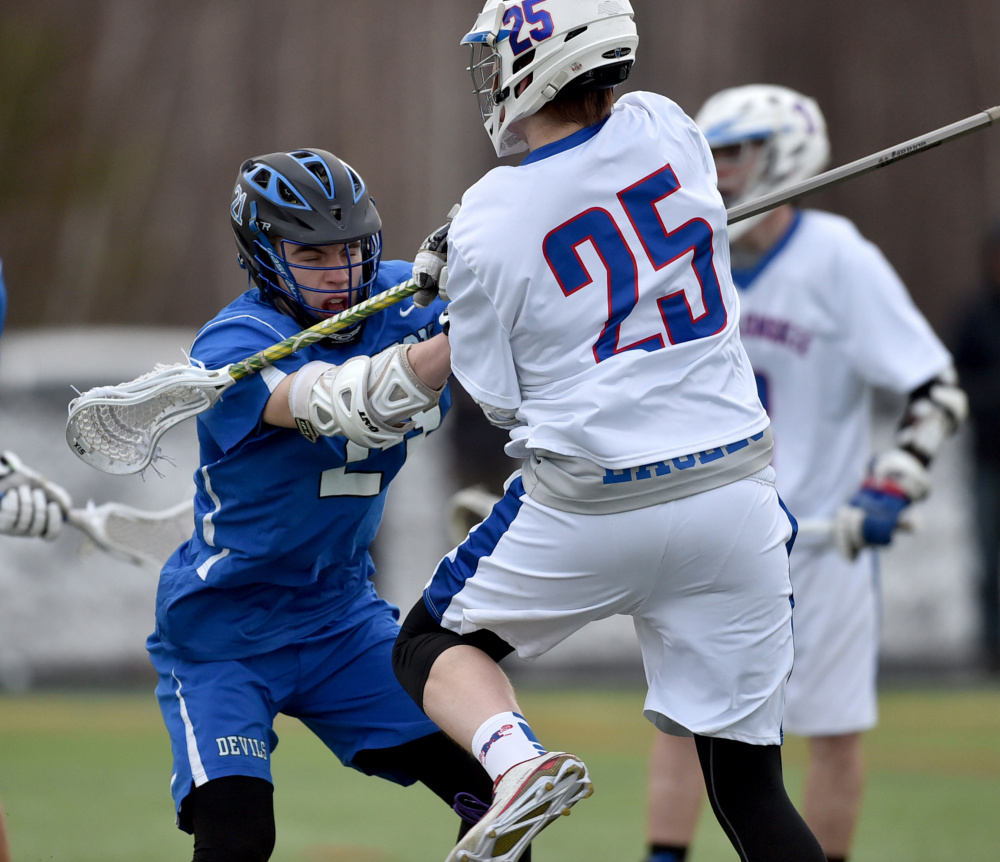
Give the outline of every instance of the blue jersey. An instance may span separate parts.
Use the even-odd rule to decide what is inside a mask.
[[[272,392],[283,377],[315,359],[339,365],[354,355],[373,355],[394,344],[424,340],[439,332],[440,301],[422,310],[407,299],[368,318],[358,341],[343,346],[323,341],[300,350],[264,372],[239,381],[212,408],[197,417],[201,464],[195,475],[195,534],[173,554],[162,570],[156,599],[156,631],[149,640],[189,660],[227,660],[263,654],[321,631],[369,589],[374,566],[368,551],[382,516],[387,489],[413,447],[438,426],[451,401],[447,389],[439,405],[414,418],[418,425],[401,443],[384,450],[367,450],[340,436],[309,441],[296,430],[264,425],[261,415]],[[192,358],[213,369],[244,358],[301,330],[298,323],[263,300],[254,288],[239,297],[199,331],[192,348]],[[376,293],[411,277],[411,263],[385,261],[373,289]]]

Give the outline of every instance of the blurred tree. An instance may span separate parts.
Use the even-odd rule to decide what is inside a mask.
[[[473,21],[481,0],[364,0],[291,0],[278,6],[264,0],[31,0],[6,0],[0,9],[0,243],[7,274],[10,326],[111,323],[196,325],[242,289],[227,221],[230,190],[241,160],[259,153],[310,145],[328,148],[351,163],[371,185],[386,225],[386,255],[406,258],[468,185],[497,163],[476,113],[461,38]],[[843,163],[1000,103],[1000,5],[993,0],[844,0],[837,4],[808,4],[793,0],[633,0],[642,37],[635,72],[627,87],[663,91],[693,114],[708,95],[725,86],[759,81],[786,84],[816,97],[830,122],[834,165]],[[960,293],[975,281],[976,239],[1000,201],[1000,133],[992,129],[816,196],[813,203],[847,214],[888,254],[932,323],[946,329]]]

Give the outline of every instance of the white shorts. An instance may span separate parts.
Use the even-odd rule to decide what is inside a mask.
[[[833,548],[802,549],[794,547],[790,560],[794,599],[794,629],[795,651],[794,667],[787,687],[784,726],[788,733],[805,736],[822,736],[859,732],[873,727],[877,721],[876,679],[878,656],[880,606],[875,553],[863,552],[855,562],[848,562]]]
[[[773,472],[769,466],[752,477],[678,500],[614,514],[580,515],[546,507],[525,494],[519,475],[510,482],[504,497],[462,544],[443,559],[424,592],[425,604],[446,629],[463,634],[483,628],[493,631],[526,658],[536,658],[591,621],[622,613],[633,617],[649,686],[643,714],[663,731],[684,735],[695,733],[761,744],[780,743],[785,681],[792,665],[791,591],[786,547],[792,529],[773,486]]]

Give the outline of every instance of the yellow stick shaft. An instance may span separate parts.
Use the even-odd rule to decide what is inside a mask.
[[[236,380],[255,374],[272,365],[276,361],[283,358],[340,330],[344,329],[401,300],[417,292],[418,287],[412,279],[393,287],[311,327],[255,354],[240,362],[233,364],[228,373]]]

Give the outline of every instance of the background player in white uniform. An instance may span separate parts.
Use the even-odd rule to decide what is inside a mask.
[[[795,666],[786,690],[784,731],[810,737],[810,765],[805,787],[804,815],[831,860],[847,857],[862,791],[861,732],[876,724],[876,678],[879,632],[876,554],[867,546],[889,544],[905,507],[929,493],[928,463],[966,414],[964,394],[957,387],[950,356],[917,309],[886,258],[844,217],[787,205],[730,227],[733,278],[740,290],[740,330],[775,437],[773,466],[782,498],[796,518],[834,520],[835,540],[799,535],[790,561],[795,607]],[[753,85],[721,91],[706,102],[696,119],[713,150],[722,197],[733,206],[817,174],[826,164],[829,149],[823,116],[814,101],[784,87]],[[657,737],[650,777],[650,861],[682,861],[693,833],[703,786],[693,746],[675,738]],[[872,395],[874,386],[910,395],[893,448],[871,460]]]
[[[146,644],[159,676],[157,694],[175,757],[171,785],[181,828],[194,834],[194,860],[267,860],[275,842],[270,763],[277,741],[272,722],[279,711],[302,720],[347,766],[405,785],[420,780],[451,805],[462,791],[487,799],[491,784],[473,758],[441,733],[415,706],[392,675],[390,652],[398,630],[397,609],[376,596],[370,579],[374,569],[368,549],[381,519],[388,486],[422,436],[437,427],[447,406],[448,346],[439,318],[443,305],[419,310],[408,300],[300,351],[232,389],[197,419],[201,464],[195,475],[195,532],[163,566],[157,591],[155,631]],[[411,276],[410,263],[381,260],[381,221],[360,175],[328,151],[305,149],[248,159],[239,169],[230,217],[240,258],[255,284],[199,330],[191,357],[213,368],[252,354]],[[423,371],[430,385],[420,382],[413,370]]]
[[[448,856],[449,862],[518,859],[524,841],[591,791],[586,765],[573,755],[544,749],[521,714],[509,682],[495,661],[515,648],[522,657],[537,656],[592,620],[620,613],[634,616],[649,684],[644,714],[665,732],[696,734],[717,812],[744,860],[823,860],[819,846],[789,801],[781,781],[780,726],[784,684],[792,658],[787,546],[794,533],[772,484],[770,431],[738,333],[738,304],[729,273],[726,221],[709,149],[693,121],[668,99],[651,93],[631,93],[614,104],[612,89],[630,70],[638,40],[630,4],[550,0],[546,3],[489,1],[465,41],[473,46],[473,70],[488,132],[499,155],[530,149],[521,166],[496,168],[466,193],[447,240],[453,372],[494,421],[511,428],[510,454],[525,460],[488,518],[443,560],[404,624],[392,657],[401,683],[443,729],[474,751],[496,782],[492,808]]]

